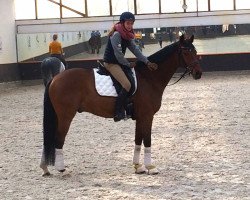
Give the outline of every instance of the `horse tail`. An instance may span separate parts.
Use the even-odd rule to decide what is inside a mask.
[[[57,117],[54,109],[49,96],[49,87],[51,82],[49,82],[46,87],[44,95],[44,107],[43,126],[43,134],[44,144],[43,142],[44,147],[43,152],[44,150],[44,156],[45,160],[44,160],[46,165],[54,165],[55,163],[55,150],[56,140],[55,135],[57,127]]]

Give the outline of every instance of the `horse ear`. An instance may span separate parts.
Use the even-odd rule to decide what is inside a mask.
[[[193,34],[190,38],[190,42],[193,43],[194,39],[194,35]]]
[[[180,43],[183,43],[185,39],[185,38],[184,34],[182,34],[179,39]]]

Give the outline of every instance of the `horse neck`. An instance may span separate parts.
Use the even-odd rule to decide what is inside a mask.
[[[152,84],[154,84],[158,91],[162,94],[165,88],[169,82],[175,72],[176,72],[179,65],[179,58],[177,50],[176,52],[173,52],[172,56],[170,56],[163,62],[158,65],[158,69],[152,73]]]

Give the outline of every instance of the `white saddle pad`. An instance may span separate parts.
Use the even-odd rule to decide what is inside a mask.
[[[101,76],[98,72],[97,74],[98,68],[97,70],[96,68],[92,70],[94,70],[95,82],[95,86],[98,94],[102,96],[110,96],[117,97],[118,95],[116,91],[114,85],[113,87],[113,82],[110,76],[102,75]],[[135,71],[132,67],[133,76],[135,80],[135,92],[137,87],[137,82],[135,72]]]

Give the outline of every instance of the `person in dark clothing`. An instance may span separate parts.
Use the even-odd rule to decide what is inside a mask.
[[[161,48],[162,48],[162,44],[163,40],[162,42],[162,36],[159,36],[158,40],[160,47]]]
[[[173,41],[174,34],[173,33],[172,29],[170,29],[169,32],[169,40],[171,44]]]
[[[121,85],[122,89],[118,95],[115,106],[114,121],[119,121],[125,118],[124,103],[126,102],[131,86],[131,84],[122,69],[120,65],[126,66],[129,68],[135,67],[135,63],[130,63],[125,57],[125,52],[127,48],[137,57],[137,59],[143,62],[147,65],[150,70],[156,70],[158,66],[154,63],[149,62],[149,60],[144,56],[135,43],[135,37],[133,29],[133,25],[135,20],[135,16],[130,12],[125,12],[120,15],[120,22],[116,23],[110,32],[108,42],[105,50],[104,57],[104,66],[111,74]]]
[[[67,64],[64,58],[64,54],[63,49],[61,43],[56,39],[58,39],[58,35],[56,34],[54,34],[53,36],[53,40],[54,41],[50,42],[49,47],[49,52],[51,57],[55,57],[57,58],[64,64],[65,68],[67,68]]]
[[[99,31],[92,31],[91,36],[91,38],[89,40],[89,44],[91,48],[91,53],[94,54],[95,54],[95,50],[98,55],[99,53],[99,51],[101,47],[101,35]]]

